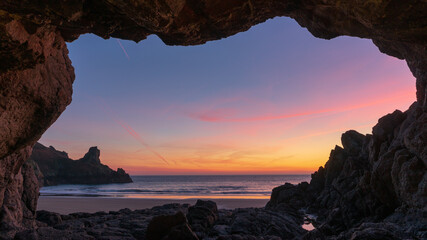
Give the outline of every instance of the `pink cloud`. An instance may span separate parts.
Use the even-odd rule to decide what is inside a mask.
[[[369,99],[362,102],[363,103],[349,105],[339,106],[332,108],[327,108],[316,110],[307,111],[291,113],[276,115],[264,115],[252,117],[245,117],[241,118],[232,116],[239,111],[231,109],[223,110],[225,109],[214,109],[210,111],[205,111],[201,113],[197,113],[189,114],[188,116],[194,119],[206,122],[246,122],[267,121],[285,119],[292,118],[315,115],[326,113],[336,113],[349,111],[381,104],[393,101],[406,100],[414,96],[413,89],[396,92],[392,95],[382,96],[375,99]]]
[[[238,111],[234,109],[230,109],[218,108],[219,109],[214,109],[210,111],[207,111],[196,114],[193,114],[189,113],[188,115],[193,118],[203,120],[201,121],[212,122],[221,121],[222,119],[226,119],[229,117],[234,115],[234,114]]]

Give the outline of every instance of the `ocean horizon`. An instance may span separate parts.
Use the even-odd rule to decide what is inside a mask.
[[[287,183],[296,184],[306,181],[310,182],[310,174],[295,175],[283,174],[285,175],[131,175],[133,183],[92,185],[59,185],[42,187],[40,190],[40,196],[83,197],[99,197],[122,198],[149,198],[172,199],[201,198],[237,198],[260,199],[269,199],[273,188]]]

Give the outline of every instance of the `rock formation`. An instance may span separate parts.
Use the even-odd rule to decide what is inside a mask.
[[[396,132],[390,135],[389,127],[397,129],[393,122],[373,136],[369,159],[373,172],[365,178],[378,184],[378,199],[390,197],[394,200],[417,204],[418,200],[409,200],[416,195],[407,191],[398,191],[393,195],[394,189],[413,185],[412,179],[419,179],[410,172],[419,167],[412,164],[413,155],[422,160],[425,168],[425,152],[426,138],[417,134],[425,128],[425,113],[427,109],[427,5],[425,1],[415,0],[343,0],[239,0],[229,1],[209,0],[195,1],[191,0],[117,1],[92,0],[55,1],[1,0],[0,6],[0,127],[0,215],[3,223],[8,215],[7,224],[16,222],[15,227],[22,226],[23,207],[9,208],[10,202],[21,202],[23,197],[19,190],[23,183],[19,179],[20,170],[31,148],[44,132],[59,116],[70,102],[74,75],[65,42],[75,40],[83,33],[93,33],[104,38],[115,37],[139,41],[151,34],[156,34],[167,44],[191,45],[225,37],[248,29],[254,25],[276,16],[287,16],[296,20],[302,27],[306,27],[314,36],[328,39],[342,35],[370,38],[380,51],[392,56],[406,60],[411,71],[416,78],[417,102],[410,111],[418,114],[404,114],[407,118],[404,129],[411,129],[411,133]],[[385,213],[398,206],[400,202],[390,202],[384,209]],[[394,144],[403,141],[406,151],[393,150]],[[391,161],[382,161],[378,156],[390,159],[393,154],[404,154]],[[394,169],[394,160],[398,163]],[[381,131],[389,133],[384,136]],[[337,150],[336,155],[342,154]]]
[[[198,240],[197,236],[194,233],[191,229],[185,216],[183,212],[179,211],[173,215],[162,215],[154,217],[150,222],[147,228],[146,237],[147,240]]]
[[[218,209],[214,202],[198,200],[195,206],[175,204],[169,204],[148,209],[136,210],[124,209],[117,211],[90,213],[74,213],[67,215],[63,215],[46,211],[37,211],[37,229],[24,230],[17,233],[15,238],[28,240],[37,239],[115,239],[122,239],[133,240],[137,239],[158,240],[186,240],[209,239],[234,240],[288,240],[301,238],[307,231],[301,228],[300,223],[295,217],[284,213],[279,213],[260,208],[244,208],[232,210]],[[197,221],[191,222],[194,216],[197,216]],[[200,229],[200,224],[205,225]],[[216,216],[213,220],[212,215]]]
[[[396,111],[379,119],[378,123],[373,129],[373,135],[363,135],[354,131],[348,131],[342,135],[342,147],[337,146],[332,151],[328,162],[313,175],[310,184],[304,183],[295,186],[287,184],[274,189],[270,201],[267,205],[267,209],[286,210],[290,209],[297,210],[305,208],[319,216],[315,222],[318,228],[312,235],[325,237],[343,235],[343,239],[347,239],[345,234],[362,234],[360,227],[369,225],[370,230],[364,233],[368,239],[382,239],[387,235],[399,239],[403,236],[408,239],[422,239],[427,238],[427,213],[425,208],[427,204],[427,146],[424,141],[427,137],[427,113],[423,111],[415,102],[406,112]],[[383,237],[377,232],[372,236],[367,235],[387,228],[396,229],[383,233]]]
[[[52,146],[48,148],[39,143],[36,143],[28,162],[34,162],[40,170],[39,179],[43,186],[57,185],[62,184],[97,184],[120,183],[128,183],[133,181],[124,170],[120,168],[116,171],[112,170],[107,166],[100,163],[100,150],[96,147],[91,147],[84,157],[78,160],[73,160],[69,158],[67,153],[58,151]]]
[[[0,201],[2,203],[0,219],[0,239],[6,239],[13,238],[15,231],[22,229],[22,226],[30,227],[34,227],[35,225],[34,221],[39,191],[38,181],[34,173],[33,167],[25,162],[31,152],[31,148],[27,147],[9,156],[3,161],[0,162],[2,164],[2,168],[10,167],[14,170],[1,178],[0,179],[9,181],[6,187],[2,187]],[[19,164],[14,166],[6,166],[3,164],[10,164],[11,162],[15,162]],[[23,164],[21,168],[18,166]]]

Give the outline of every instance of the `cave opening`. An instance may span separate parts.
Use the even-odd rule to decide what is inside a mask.
[[[75,239],[103,238],[108,235],[150,239],[150,225],[156,223],[154,215],[161,214],[160,219],[178,220],[183,224],[161,231],[171,239],[177,234],[186,239],[202,239],[211,234],[222,239],[231,239],[236,232],[256,239],[270,234],[280,238],[341,239],[422,239],[427,235],[425,230],[427,135],[426,61],[425,14],[427,5],[421,1],[309,1],[102,1],[20,2],[5,0],[0,5],[0,122],[0,239],[60,238],[66,236]],[[254,205],[244,205],[248,199],[239,198],[230,210],[221,209],[221,202],[201,201],[155,208],[147,219],[144,211],[125,209],[120,211],[61,215],[70,213],[70,207],[93,207],[87,211],[112,210],[106,202],[118,198],[81,198],[77,204],[76,199],[39,197],[39,187],[51,172],[40,174],[40,164],[34,161],[35,149],[63,160],[67,165],[54,165],[69,178],[80,181],[80,171],[70,171],[76,162],[97,167],[111,176],[131,177],[122,169],[113,170],[100,163],[100,150],[93,146],[79,161],[74,161],[65,153],[36,143],[51,125],[41,142],[68,151],[73,158],[79,158],[89,146],[100,145],[103,162],[113,167],[132,167],[136,174],[154,173],[158,174],[226,174],[230,168],[241,174],[268,173],[262,199],[250,199]],[[271,190],[271,185],[280,185],[272,181],[276,173],[308,173],[325,162],[330,148],[337,143],[341,132],[354,128],[363,133],[371,132],[372,136],[349,130],[341,135],[342,147],[334,146],[325,165],[309,176],[310,183],[298,181],[297,185],[286,183]],[[214,191],[232,194],[251,191],[260,186],[252,183],[259,175],[239,175],[241,186],[222,184],[231,175],[218,175]],[[342,37],[327,42],[297,37],[309,34],[294,23],[279,28],[278,18],[246,31],[252,26],[278,16],[290,16],[317,38],[331,39],[340,36],[357,36],[371,41]],[[139,45],[121,40],[100,41],[87,32],[106,38],[115,37],[137,41],[148,39]],[[37,212],[41,203],[53,208],[60,200],[63,204],[57,212]],[[154,34],[169,45],[206,45],[191,47],[164,47]],[[315,230],[307,232],[300,227],[304,222],[313,223]],[[183,192],[189,188],[177,188],[175,175],[170,189]],[[404,63],[396,59],[404,59],[416,80],[415,85]],[[124,206],[135,209],[142,206],[123,201]],[[101,216],[102,220],[94,224],[86,219]],[[64,112],[71,101],[73,86],[76,93],[72,105]],[[209,42],[239,33],[245,32],[220,41]],[[194,176],[187,176],[185,182],[193,182]],[[417,102],[412,104],[415,88]],[[160,198],[153,200],[154,204],[161,204]],[[98,185],[100,178],[90,178]],[[206,191],[206,183],[198,191]],[[134,189],[118,189],[125,193]],[[123,200],[147,200],[139,199],[119,198]],[[136,169],[142,161],[145,165]]]
[[[415,88],[414,79],[404,61],[380,53],[370,40],[348,37],[341,37],[330,40],[317,39],[291,19],[282,17],[254,26],[248,31],[217,41],[198,46],[166,46],[154,35],[138,44],[116,39],[103,40],[93,35],[85,35],[68,45],[76,76],[74,84],[73,102],[42,138],[40,142],[68,152],[72,158],[79,159],[91,145],[97,145],[103,150],[102,161],[113,167],[122,167],[133,174],[307,174],[313,172],[327,160],[331,148],[340,141],[341,133],[352,128],[364,134],[370,133],[378,118],[397,109],[406,110],[415,99]]]

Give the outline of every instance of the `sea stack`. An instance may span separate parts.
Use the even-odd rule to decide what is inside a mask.
[[[47,186],[63,184],[98,184],[121,183],[130,183],[132,180],[129,175],[124,170],[120,168],[116,171],[101,163],[100,158],[100,150],[96,147],[91,147],[84,157],[78,160],[74,160],[69,158],[67,153],[58,151],[53,147],[46,147],[39,143],[36,143],[29,161],[34,161],[38,167],[40,171],[38,175],[39,181],[43,186]]]

